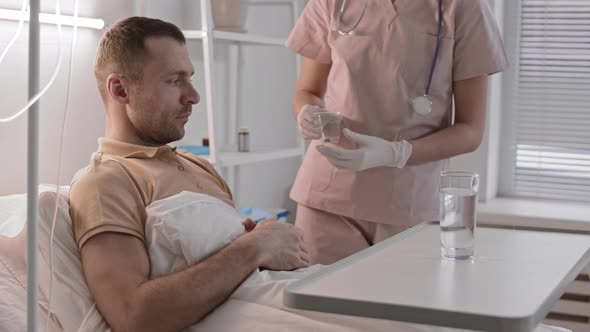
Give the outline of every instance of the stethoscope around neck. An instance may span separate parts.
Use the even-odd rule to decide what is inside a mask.
[[[438,10],[439,14],[437,36],[437,42],[434,56],[431,65],[429,76],[424,95],[414,97],[412,100],[412,108],[417,114],[424,115],[429,115],[432,111],[432,99],[429,93],[439,53],[442,27],[442,0],[438,0]],[[342,19],[347,6],[348,0],[343,0],[335,23],[333,27],[333,31],[343,36],[354,35],[356,29],[365,15],[368,5],[368,0],[364,0],[363,10],[354,24],[348,29],[344,29],[342,26]]]

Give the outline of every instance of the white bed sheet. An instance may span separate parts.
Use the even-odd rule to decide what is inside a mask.
[[[5,196],[0,198],[0,208],[5,208],[0,215],[0,229],[4,230],[0,235],[0,308],[13,310],[0,320],[0,331],[24,331],[26,327],[26,255],[26,194]],[[51,324],[46,327],[50,331],[76,331],[81,321],[92,306],[92,302],[81,273],[79,254],[72,235],[67,198],[69,187],[65,186],[60,188],[60,192],[54,240],[54,273],[51,311],[58,317],[68,317],[63,327],[58,319],[52,316]],[[39,330],[46,331],[45,321],[47,316],[49,285],[49,240],[56,199],[55,186],[47,185],[39,185],[38,243],[39,313]],[[79,274],[78,278],[68,277],[75,273]],[[24,317],[20,316],[24,310]],[[20,231],[15,235],[15,230]]]
[[[26,331],[26,319],[27,315],[26,310],[26,289],[19,284],[5,265],[0,260],[0,331]]]
[[[21,282],[15,278],[14,274],[4,262],[0,260],[0,331],[5,332],[23,332],[27,331],[27,312],[26,285],[21,284]],[[47,313],[42,306],[39,311],[38,331],[49,331],[53,332],[57,331],[61,332],[64,330],[53,320],[50,321],[50,325],[46,325]]]
[[[26,319],[27,315],[26,302],[26,231],[23,229],[26,222],[26,195],[12,195],[0,197],[0,331],[26,331]]]

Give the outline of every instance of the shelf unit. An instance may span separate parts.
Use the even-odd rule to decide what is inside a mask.
[[[305,150],[304,140],[299,139],[298,146],[284,149],[254,149],[249,152],[238,152],[228,147],[237,146],[238,112],[238,94],[240,90],[239,81],[240,70],[239,66],[240,52],[241,45],[260,45],[284,47],[287,38],[279,38],[240,32],[233,32],[214,29],[211,2],[216,0],[200,0],[201,30],[183,30],[185,37],[190,40],[201,40],[203,45],[203,61],[205,85],[205,103],[208,121],[207,125],[208,129],[210,153],[206,158],[219,170],[223,169],[226,180],[234,191],[237,185],[238,171],[235,166],[282,159],[287,158],[302,157]],[[215,103],[213,89],[215,77],[214,68],[214,44],[216,40],[229,41],[228,47],[229,61],[228,59],[229,81],[227,119],[230,128],[226,134],[217,132],[215,123],[219,120],[215,110]],[[236,0],[245,2],[248,6],[259,5],[289,6],[292,14],[292,25],[297,21],[300,10],[299,0]],[[299,74],[301,66],[301,60],[299,56],[294,56],[297,75]]]

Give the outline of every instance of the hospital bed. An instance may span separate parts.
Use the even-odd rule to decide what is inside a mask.
[[[0,196],[0,331],[27,331],[27,300],[26,291],[27,285],[26,256],[27,244],[26,219],[27,201],[26,194]],[[41,194],[39,210],[40,222],[45,223],[45,226],[39,225],[40,230],[48,234],[53,214],[55,194],[53,192],[55,187],[42,185],[39,190]],[[45,332],[47,316],[47,294],[41,292],[40,296],[39,329]],[[63,331],[63,327],[52,318],[46,328],[52,331]],[[63,214],[68,212],[66,207],[62,203],[58,212],[57,223],[63,222]],[[41,236],[40,241],[40,248],[43,241],[47,245],[47,236]],[[62,187],[61,192],[67,193],[68,187]],[[40,252],[47,254],[47,246]],[[46,257],[40,257],[39,260],[44,261]],[[47,287],[46,280],[42,286]],[[46,271],[46,265],[41,270]]]
[[[39,190],[39,256],[38,265],[40,288],[39,297],[40,301],[39,324],[40,331],[105,331],[109,330],[93,303],[81,272],[80,258],[72,233],[67,201],[68,187],[61,187],[59,197],[55,195],[55,188],[50,186],[41,186]],[[326,331],[368,331],[457,332],[457,329],[414,324],[388,320],[379,320],[339,315],[292,310],[281,306],[283,299],[283,286],[288,286],[291,280],[283,278],[270,287],[265,282],[260,289],[255,285],[243,288],[244,284],[227,301],[198,324],[191,327],[188,331],[227,331],[242,330],[275,331],[279,329]],[[26,195],[12,195],[0,197],[0,235],[0,257],[0,331],[26,331],[26,234],[25,230],[26,214]],[[49,239],[56,198],[58,203],[54,242],[53,278],[51,308],[53,314],[49,319],[47,312],[47,300],[49,291]],[[562,330],[543,327],[540,331],[564,331]]]

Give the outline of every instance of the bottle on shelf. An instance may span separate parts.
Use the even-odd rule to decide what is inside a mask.
[[[238,136],[238,151],[241,152],[247,152],[250,150],[249,143],[249,130],[246,128],[243,128],[243,127],[239,129]]]

